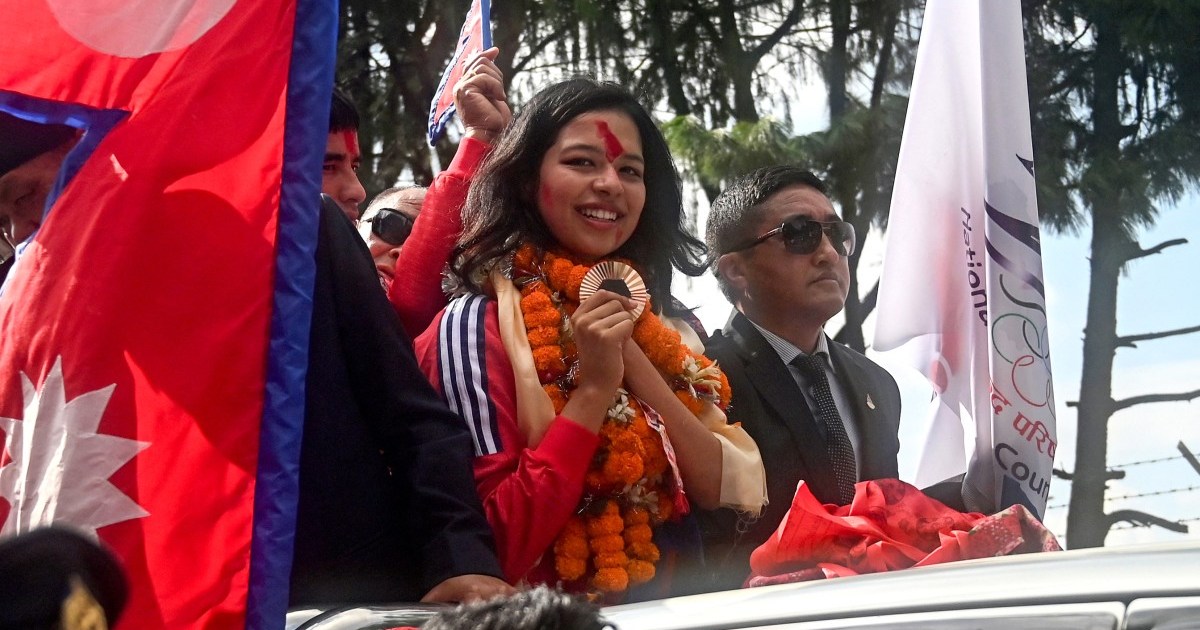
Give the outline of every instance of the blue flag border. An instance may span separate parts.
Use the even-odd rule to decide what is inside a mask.
[[[339,14],[337,0],[297,0],[288,79],[282,181],[276,247],[274,290],[254,506],[254,518],[246,628],[256,630],[283,629],[287,608],[299,491],[299,463],[305,408],[305,393],[315,271],[315,258],[323,155],[326,142],[334,73]]]

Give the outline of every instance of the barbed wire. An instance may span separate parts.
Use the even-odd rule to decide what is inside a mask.
[[[1173,494],[1200,490],[1200,485],[1178,488],[1162,490],[1127,494],[1108,497],[1105,497],[1105,501],[1110,501]],[[1047,506],[1047,510],[1068,507],[1069,503],[1060,503]]]
[[[1157,525],[1153,523],[1123,523],[1125,524],[1115,525],[1110,528],[1110,531],[1117,530],[1126,530],[1130,529],[1151,527]],[[1177,519],[1172,522],[1183,523],[1200,522],[1200,516],[1181,519]],[[1061,544],[1066,539],[1065,533],[1051,532]]]
[[[1107,497],[1106,501],[1145,497],[1179,493],[1200,490],[1200,485],[1196,486],[1191,486],[1183,488],[1178,488],[1156,491],[1152,491]]]
[[[1111,471],[1111,470],[1136,466],[1152,464],[1175,460],[1184,459],[1183,454],[1173,456],[1143,460],[1119,464],[1107,465],[1106,468]],[[1196,453],[1192,454],[1200,457],[1200,452]]]

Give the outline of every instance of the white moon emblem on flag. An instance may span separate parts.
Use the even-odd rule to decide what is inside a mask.
[[[62,28],[77,41],[97,51],[119,57],[136,58],[185,47],[196,41],[220,21],[235,4],[237,0],[47,0],[48,6]]]

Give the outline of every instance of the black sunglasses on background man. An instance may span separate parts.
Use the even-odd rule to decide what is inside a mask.
[[[840,256],[851,256],[855,248],[855,232],[853,226],[847,222],[841,221],[821,222],[802,216],[795,216],[787,219],[779,226],[752,240],[731,249],[727,253],[733,253],[746,250],[756,246],[777,234],[781,234],[786,251],[795,254],[812,254],[820,245],[822,234],[828,235],[831,243]]]
[[[384,241],[394,246],[401,246],[410,235],[414,224],[414,219],[396,209],[382,208],[372,216],[361,220],[370,224],[372,234]]]

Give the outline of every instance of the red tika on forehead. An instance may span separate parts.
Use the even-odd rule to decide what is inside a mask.
[[[624,153],[625,151],[622,144],[611,131],[608,125],[604,120],[596,121],[597,131],[605,146],[605,153],[607,160],[611,162]]]
[[[352,158],[360,157],[361,153],[358,144],[357,132],[352,130],[346,130],[342,132],[346,147],[348,152]]]

